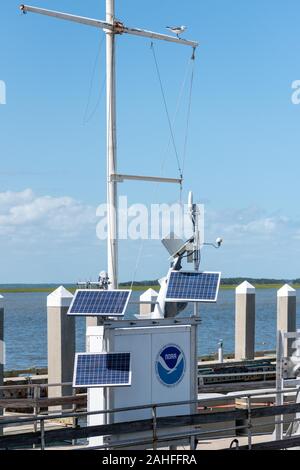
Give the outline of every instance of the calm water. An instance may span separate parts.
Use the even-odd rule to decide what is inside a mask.
[[[46,303],[47,293],[28,293],[26,294],[5,294],[5,330],[6,352],[6,370],[47,366],[47,318]],[[199,327],[198,340],[198,350],[200,355],[216,352],[219,339],[223,339],[225,352],[232,352],[234,348],[234,290],[220,291],[218,303],[214,305],[201,305],[201,314],[202,322]],[[257,290],[256,339],[256,350],[262,350],[275,349],[276,339],[276,290],[270,289]],[[84,320],[77,319],[76,337],[77,351],[84,351],[85,343]],[[129,306],[128,317],[138,313],[138,306]],[[134,292],[131,299],[137,299],[141,292]],[[300,318],[297,322],[300,329]],[[297,301],[299,307],[299,294]]]

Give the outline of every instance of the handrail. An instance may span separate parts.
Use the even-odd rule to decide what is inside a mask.
[[[36,417],[25,418],[25,420],[21,418],[23,422],[33,422],[46,416],[49,419],[56,419],[74,417],[84,417],[102,414],[108,414],[131,411],[136,411],[150,409],[154,406],[158,408],[163,407],[167,407],[180,406],[205,403],[209,402],[212,404],[216,404],[220,402],[235,400],[241,398],[249,398],[268,395],[273,395],[277,393],[283,394],[297,392],[298,388],[290,389],[286,389],[276,393],[275,389],[267,391],[265,390],[256,392],[235,394],[234,396],[225,395],[220,397],[208,398],[204,398],[195,400],[172,402],[149,404],[129,407],[115,408],[109,410],[85,411],[79,411],[75,413],[73,412],[63,411],[59,413],[48,415],[40,414]],[[0,423],[1,425],[3,420],[8,418],[0,417]],[[12,420],[12,424],[17,421]]]
[[[64,382],[62,383],[56,383],[52,384],[44,383],[34,383],[10,385],[0,386],[0,391],[20,389],[37,388],[35,387],[41,388],[58,387],[73,386],[72,382]]]
[[[41,424],[41,429],[40,433],[25,433],[17,435],[11,435],[0,437],[0,448],[7,448],[10,446],[16,446],[32,444],[39,444],[44,441],[42,448],[45,448],[45,442],[49,443],[69,439],[79,439],[100,436],[119,434],[127,434],[154,430],[154,424],[153,419],[85,427],[74,429],[64,429],[45,431],[44,426],[45,421],[51,419],[51,416],[39,416],[39,420]],[[252,433],[251,419],[268,416],[276,416],[282,414],[288,414],[300,411],[300,403],[281,406],[276,406],[265,408],[251,408],[251,416],[248,409],[229,411],[223,412],[176,416],[161,417],[157,417],[155,421],[155,429],[165,429],[180,427],[188,427],[203,424],[226,422],[238,419],[248,420],[248,424],[239,428],[246,428]],[[155,430],[155,441],[153,436],[151,442],[172,441],[172,434],[158,437]],[[191,436],[191,432],[179,434],[182,436]],[[193,431],[193,435],[201,435],[201,431]],[[110,448],[110,443],[104,446]]]
[[[232,420],[243,419],[247,424],[233,428],[226,428],[226,430],[248,429],[248,446],[252,447],[252,420],[263,417],[290,414],[300,411],[300,404],[291,403],[287,405],[251,408],[251,399],[260,396],[273,396],[277,393],[284,394],[297,392],[298,388],[290,388],[278,392],[274,389],[252,392],[242,392],[232,395],[223,395],[219,397],[211,398],[207,397],[195,400],[150,404],[140,406],[117,408],[108,410],[88,411],[62,411],[58,413],[38,413],[39,407],[44,400],[49,401],[49,399],[34,399],[29,401],[36,404],[36,416],[18,417],[0,417],[0,426],[21,425],[25,423],[34,423],[35,433],[16,434],[0,437],[0,448],[7,446],[18,446],[18,441],[28,444],[37,445],[44,449],[48,443],[57,441],[70,439],[74,443],[76,439],[85,438],[101,435],[123,434],[142,431],[152,430],[152,437],[149,442],[155,447],[162,441],[178,439],[169,433],[163,437],[157,434],[157,429],[192,426],[202,424],[227,422]],[[145,410],[152,410],[152,419],[143,420],[134,422],[135,432],[130,429],[128,422],[109,425],[78,427],[48,431],[45,430],[45,422],[57,419],[74,418],[74,424],[79,418],[102,414],[106,415],[128,411]],[[231,401],[246,397],[248,405],[245,409],[240,409],[211,413],[200,413],[193,415],[158,417],[156,409],[195,404],[199,406],[203,403],[206,407],[208,402],[212,405]],[[178,438],[194,438],[199,435],[206,435],[205,431],[183,432]],[[122,447],[122,443],[105,444],[104,448]],[[222,428],[206,432],[210,434],[216,434],[222,432]],[[70,403],[83,395],[67,397]],[[57,404],[66,397],[55,398]],[[34,384],[38,388],[46,384]],[[47,384],[49,386],[57,386],[62,384]],[[284,423],[295,422],[295,418]],[[137,445],[138,439],[131,443]],[[40,431],[38,431],[38,423],[40,423]]]

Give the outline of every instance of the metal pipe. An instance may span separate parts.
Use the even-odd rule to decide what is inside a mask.
[[[197,42],[184,39],[173,36],[157,33],[145,30],[134,28],[124,27],[122,32],[127,33],[133,35],[141,36],[153,39],[157,39],[184,45],[190,46],[196,49],[199,45],[199,43]]]
[[[45,450],[45,423],[44,419],[41,419],[40,421],[40,425],[41,441],[41,449],[42,451]]]
[[[19,9],[24,13],[29,13],[27,12],[39,14],[46,16],[55,18],[69,21],[78,23],[103,29],[109,29],[113,30],[112,25],[102,21],[74,15],[66,13],[54,11],[37,7],[22,4]]]
[[[283,341],[282,332],[278,329],[277,336],[277,344],[276,367],[276,405],[279,406],[283,404],[283,395],[279,392],[282,392],[283,387],[282,378],[282,368],[283,346]],[[279,420],[282,420],[282,415],[275,418],[276,425],[275,426],[275,440],[281,440],[283,437],[283,427]]]
[[[224,363],[223,345],[223,340],[220,340],[218,346],[218,362],[220,363]]]
[[[12,385],[0,386],[0,391],[3,390],[9,390],[22,389],[26,388],[26,389],[38,387],[41,388],[45,388],[61,386],[61,387],[68,386],[72,385],[72,382],[62,382],[64,383],[59,383],[47,384],[49,383],[41,384],[27,384],[21,385],[23,384],[17,385]]]
[[[247,400],[247,408],[248,412],[247,425],[248,443],[248,447],[250,451],[252,447],[252,435],[251,431],[252,427],[251,414],[251,398],[248,397]]]
[[[108,275],[110,282],[109,289],[115,289],[118,285],[118,242],[117,205],[117,183],[112,180],[112,175],[117,174],[117,158],[116,135],[116,88],[115,57],[115,35],[113,31],[113,27],[115,20],[115,4],[114,0],[106,0],[106,22],[111,25],[110,29],[106,30],[106,75],[107,127],[107,219],[108,232],[107,243],[107,251]]]
[[[199,43],[197,42],[184,39],[173,36],[162,34],[136,28],[127,27],[120,23],[113,23],[112,25],[110,21],[103,21],[74,15],[30,6],[22,4],[19,9],[24,13],[30,12],[39,14],[64,20],[66,20],[82,24],[112,31],[116,34],[129,34],[154,39],[162,40],[169,42],[190,46],[194,48],[198,47]]]
[[[152,407],[152,411],[153,429],[153,450],[156,450],[157,448],[157,410],[156,406],[154,406]]]
[[[112,180],[120,183],[124,181],[125,180],[131,180],[142,181],[166,183],[182,184],[182,178],[174,178],[160,177],[150,176],[134,175],[116,174],[112,174],[111,177]]]
[[[39,411],[38,400],[40,396],[40,392],[39,394],[40,388],[37,386],[35,386],[34,389],[34,399],[35,403],[34,408],[34,416],[36,419],[36,421],[34,421],[34,432],[37,432],[38,430],[38,422],[37,418],[39,414]],[[33,448],[35,448],[35,445],[33,445]]]

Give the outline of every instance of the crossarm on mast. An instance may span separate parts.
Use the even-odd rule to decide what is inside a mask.
[[[124,26],[124,28],[123,32],[128,34],[145,37],[153,39],[163,40],[169,42],[185,45],[190,46],[194,48],[198,47],[199,43],[197,42],[188,40],[174,36],[175,37],[168,35],[163,34],[135,28],[131,28],[127,27]]]
[[[164,177],[146,176],[136,175],[114,174],[110,175],[111,179],[111,180],[117,182],[121,183],[125,180],[129,180],[144,181],[160,183],[167,183],[182,184],[183,180],[180,178],[168,178]]]
[[[30,12],[39,14],[64,20],[70,21],[95,27],[112,31],[114,29],[112,25],[103,21],[92,19],[85,17],[78,16],[66,13],[59,12],[41,8],[35,7],[30,6],[22,4],[19,9],[24,13]]]
[[[145,37],[153,39],[163,40],[169,42],[190,46],[195,48],[199,45],[197,42],[175,37],[168,35],[153,32],[136,28],[125,27],[121,22],[117,22],[113,25],[104,21],[74,15],[31,6],[20,4],[20,10],[24,13],[30,12],[69,21],[78,23],[102,29],[113,32],[116,34],[127,34]]]

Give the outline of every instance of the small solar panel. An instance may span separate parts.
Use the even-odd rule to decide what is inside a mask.
[[[131,290],[118,290],[80,289],[76,291],[68,312],[69,315],[96,316],[123,316],[126,310],[129,299],[131,294]]]
[[[166,299],[167,302],[176,302],[180,301],[187,302],[216,302],[218,294],[220,282],[221,273],[215,272],[197,272],[177,271],[173,271],[170,276],[168,284]]]
[[[75,359],[73,383],[73,387],[98,387],[121,386],[131,386],[131,381],[130,358],[130,353],[77,353]]]

